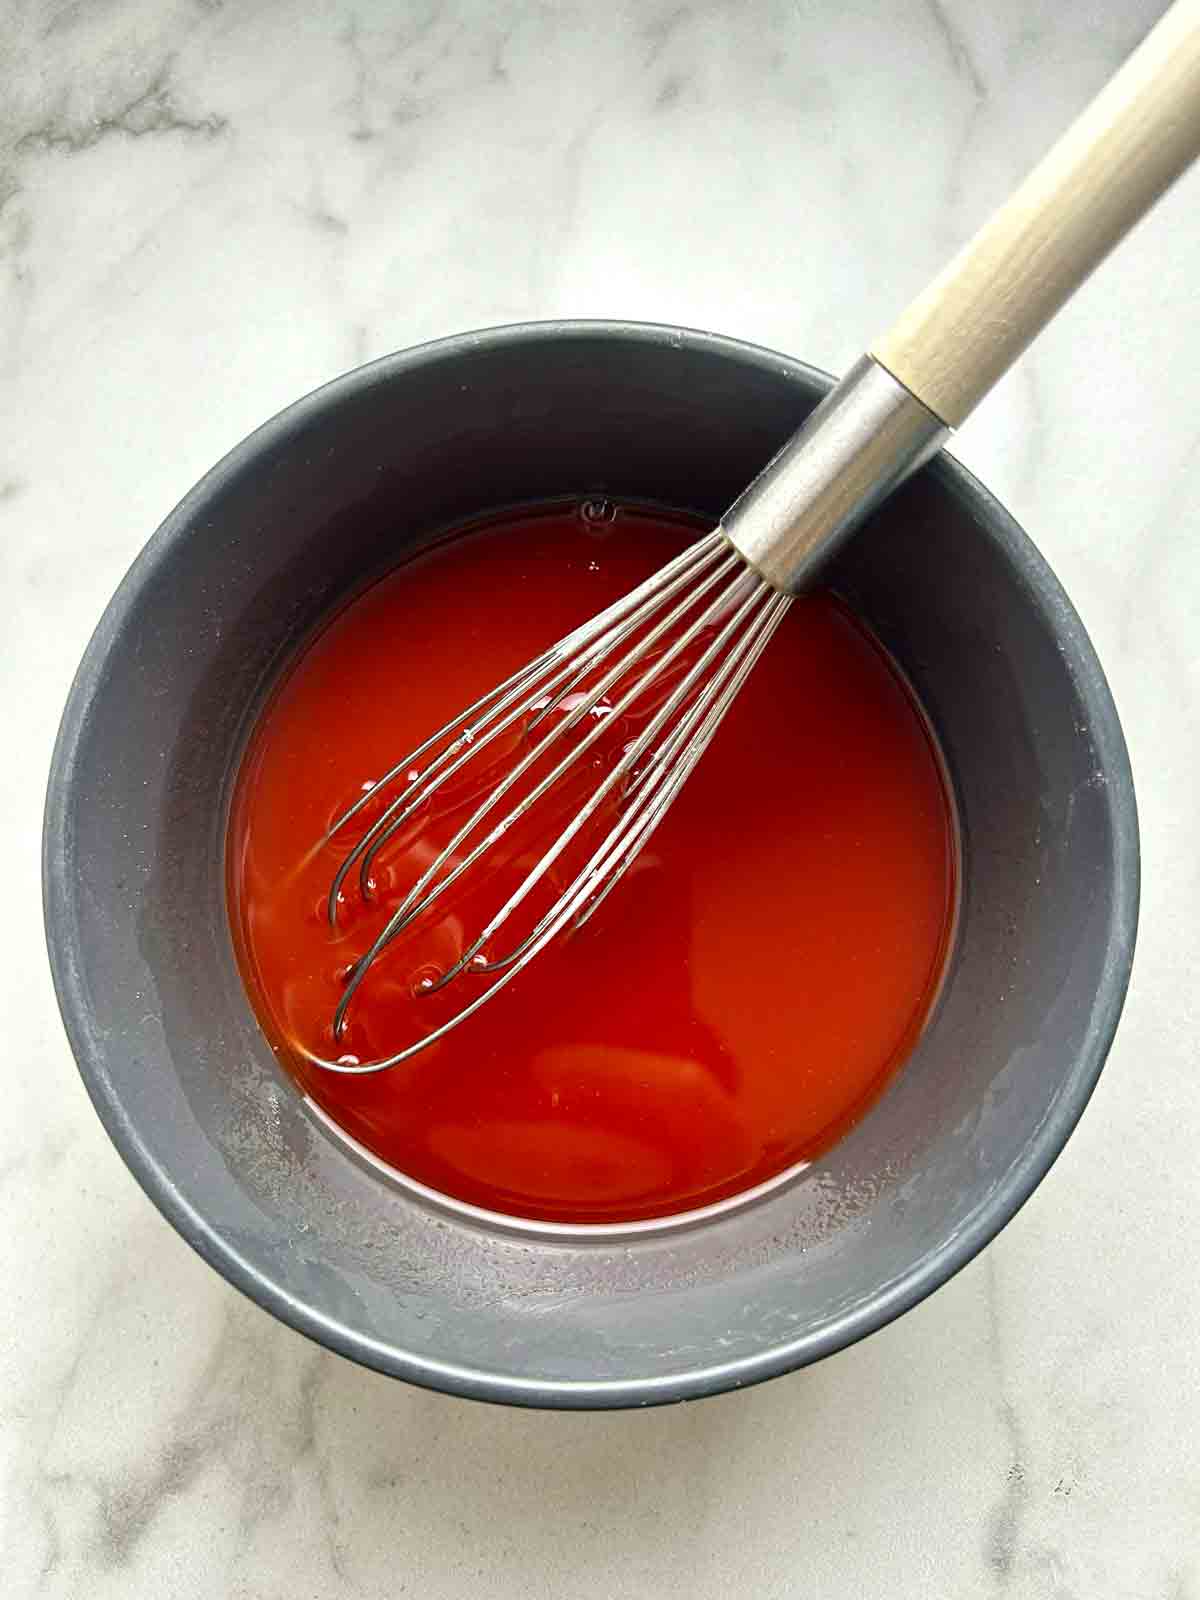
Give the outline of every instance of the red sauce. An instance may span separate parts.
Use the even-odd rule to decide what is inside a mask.
[[[835,597],[821,592],[794,603],[714,740],[636,866],[583,931],[557,941],[478,1014],[406,1063],[373,1077],[339,1077],[313,1066],[309,1054],[385,1057],[429,1030],[432,1001],[413,995],[438,940],[478,931],[497,891],[456,899],[438,926],[389,947],[353,998],[344,1035],[334,1044],[331,1021],[349,965],[371,941],[428,842],[381,858],[376,902],[350,891],[335,934],[325,918],[323,900],[349,837],[312,852],[336,815],[413,745],[559,636],[637,584],[695,534],[691,524],[629,507],[601,525],[564,508],[526,513],[461,534],[384,578],[337,615],[293,665],[255,727],[236,787],[228,854],[232,920],[246,984],[268,1038],[307,1092],[352,1136],[391,1166],[450,1196],[505,1213],[559,1221],[620,1222],[705,1206],[768,1179],[830,1145],[870,1106],[916,1041],[936,991],[949,940],[956,889],[953,813],[928,727],[884,650]]]

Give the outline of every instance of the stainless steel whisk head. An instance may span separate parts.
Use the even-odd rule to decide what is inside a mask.
[[[460,979],[490,978],[489,986],[423,1037],[379,1061],[317,1060],[330,1070],[354,1074],[376,1072],[403,1062],[462,1023],[511,981],[562,931],[579,928],[593,915],[658,827],[791,603],[792,595],[778,591],[750,568],[719,529],[695,542],[639,586],[575,630],[452,719],[399,761],[333,823],[326,840],[343,831],[384,789],[404,784],[344,857],[329,888],[328,917],[335,928],[345,883],[355,871],[367,898],[378,856],[433,798],[516,734],[526,744],[417,878],[350,972],[334,1018],[334,1040],[341,1038],[354,996],[383,951],[422,918],[472,869],[477,869],[520,822],[589,758],[612,720],[651,713],[614,764],[601,767],[589,794],[485,926],[424,992],[434,994]],[[606,804],[614,815],[595,848],[512,949],[493,957],[497,937],[561,859]]]

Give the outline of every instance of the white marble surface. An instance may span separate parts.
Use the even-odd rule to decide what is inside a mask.
[[[8,909],[0,934],[0,1019],[7,1048],[0,1139],[0,1589],[16,1597],[521,1596],[1012,1596],[1016,1600],[1193,1600],[1200,1595],[1200,1317],[1195,1222],[1200,1205],[1200,1008],[1200,171],[1168,198],[963,432],[955,448],[1016,511],[1067,583],[1107,665],[1132,748],[1144,829],[1143,923],[1135,980],[1117,1046],[1081,1129],[1036,1197],[985,1256],[903,1321],[821,1367],[745,1394],[661,1412],[587,1417],[503,1412],[405,1389],[317,1350],[243,1300],[191,1254],[142,1196],[102,1133],[79,1082],[55,1012],[37,912],[41,792],[57,717],[86,636],[127,563],[183,490],[249,428],[298,394],[367,357],[466,326],[562,314],[663,319],[719,329],[842,368],[1014,180],[1152,21],[1162,0],[915,0],[544,3],[519,0],[0,0],[0,693],[5,741],[0,810]]]

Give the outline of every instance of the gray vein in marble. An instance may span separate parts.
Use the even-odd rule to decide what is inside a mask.
[[[111,136],[125,136],[133,139],[175,133],[211,139],[226,133],[229,127],[228,118],[212,113],[198,117],[185,115],[178,107],[171,81],[172,60],[168,58],[153,74],[145,88],[105,115],[76,122],[61,113],[50,117],[38,127],[28,130],[16,139],[14,147],[18,154],[42,150],[73,154],[89,149]]]
[[[337,238],[344,238],[350,233],[350,223],[346,218],[333,210],[327,200],[319,171],[314,162],[308,200],[296,205],[302,217],[320,234],[331,235]]]
[[[988,90],[979,67],[968,45],[948,14],[943,0],[926,0],[929,12],[944,43],[951,62],[956,72],[968,84],[977,107],[987,99]]]
[[[0,173],[0,262],[9,262],[14,285],[23,286],[27,296],[33,287],[27,281],[28,267],[21,259],[27,251],[33,236],[32,210],[28,207],[19,207],[12,204],[24,191],[23,186],[9,174]]]
[[[489,63],[488,82],[498,85],[507,85],[510,81],[510,75],[505,58],[512,30],[504,29],[491,41],[488,50]]]
[[[352,141],[360,143],[370,142],[377,137],[377,131],[367,113],[368,96],[371,86],[370,68],[360,40],[358,21],[356,17],[348,22],[340,37],[351,59],[354,84],[349,103],[354,116],[354,123],[349,136]]]
[[[674,7],[662,15],[643,24],[640,29],[641,36],[648,41],[649,48],[643,64],[648,67],[654,64],[664,52],[673,37],[692,16],[691,8],[684,5]]]
[[[344,1583],[349,1581],[348,1565],[349,1547],[344,1530],[343,1519],[336,1495],[333,1466],[327,1455],[316,1449],[314,1444],[313,1458],[316,1485],[321,1504],[324,1510],[324,1541],[331,1568],[336,1577]],[[319,1375],[319,1368],[315,1368],[314,1387]],[[315,1402],[310,1402],[311,1409]]]
[[[42,40],[51,41],[58,35],[69,33],[81,23],[94,20],[94,15],[102,6],[95,0],[66,0],[63,4],[51,0],[51,13],[41,30]],[[190,0],[201,10],[217,10],[224,0]],[[117,11],[119,7],[114,0],[107,0],[110,9]]]
[[[553,204],[546,206],[537,230],[532,237],[527,278],[527,295],[532,304],[549,299],[569,241],[576,227],[580,210],[584,163],[589,146],[602,124],[602,114],[598,108],[595,114],[588,115],[566,141],[555,164]]]
[[[139,1480],[124,1484],[100,1486],[100,1528],[97,1553],[101,1567],[109,1570],[126,1565],[166,1501],[185,1494],[203,1471],[211,1454],[227,1447],[232,1437],[231,1419],[225,1418],[212,1421],[168,1445],[156,1467]]]
[[[64,1475],[45,1466],[45,1459],[70,1399],[89,1344],[104,1314],[104,1307],[101,1303],[93,1307],[85,1322],[73,1356],[55,1386],[51,1403],[45,1414],[38,1416],[34,1430],[39,1442],[39,1466],[30,1474],[29,1495],[42,1526],[46,1548],[40,1568],[43,1584],[63,1561],[65,1543],[54,1504],[57,1491],[64,1480]]]
[[[414,16],[399,14],[386,34],[365,33],[358,15],[351,17],[338,37],[350,57],[353,86],[346,102],[352,114],[351,142],[365,144],[385,136],[388,126],[404,127],[432,113],[446,113],[445,86],[437,69],[481,59],[484,85],[507,86],[511,77],[505,57],[515,26],[489,18],[487,27],[471,26],[450,14],[445,0],[439,0]]]
[[[308,208],[305,214],[314,227],[319,231],[343,237],[349,233],[351,225],[344,219],[319,204]]]
[[[108,1474],[43,1465],[33,1486],[45,1529],[44,1572],[52,1572],[62,1563],[64,1543],[55,1510],[56,1499],[69,1489],[84,1488],[94,1501],[91,1536],[85,1558],[107,1573],[129,1568],[167,1506],[187,1496],[211,1468],[220,1463],[238,1483],[238,1523],[243,1540],[259,1524],[278,1519],[290,1506],[294,1493],[292,1471],[309,1460],[326,1479],[322,1494],[331,1528],[336,1511],[326,1469],[316,1456],[315,1410],[319,1383],[332,1358],[318,1349],[303,1357],[294,1396],[277,1392],[294,1365],[279,1334],[263,1339],[260,1313],[247,1306],[231,1301],[220,1334],[190,1396],[184,1398],[162,1444],[145,1468]],[[104,1295],[79,1344],[74,1360],[58,1385],[54,1407],[43,1426],[47,1454],[96,1331],[106,1315],[111,1297]],[[273,1392],[277,1398],[269,1424],[248,1432],[244,1426],[244,1406],[252,1401],[260,1404]]]
[[[0,1191],[20,1176],[42,1179],[51,1178],[67,1157],[73,1142],[72,1137],[50,1135],[30,1149],[23,1149],[0,1165]],[[0,482],[0,504],[20,490],[20,485],[9,482]]]
[[[1024,1431],[1009,1387],[999,1307],[996,1252],[992,1251],[986,1256],[984,1264],[988,1321],[988,1343],[997,1391],[997,1413],[1008,1442],[1010,1458],[1003,1489],[990,1515],[984,1553],[989,1568],[1001,1586],[1006,1588],[1014,1574],[1014,1566],[1021,1544],[1022,1526],[1029,1499]]]
[[[679,101],[687,80],[681,73],[671,73],[663,80],[655,95],[653,106],[654,111],[660,111],[669,109]]]
[[[46,1505],[43,1524],[46,1543],[46,1552],[39,1569],[40,1585],[44,1587],[61,1565],[64,1557],[64,1544],[57,1520],[50,1507]]]
[[[964,169],[980,122],[990,103],[989,89],[979,66],[961,31],[955,25],[945,6],[945,0],[925,0],[929,15],[942,42],[955,78],[966,86],[969,96],[967,113],[950,156],[947,189],[948,205],[952,212],[958,210],[969,187],[964,177]]]

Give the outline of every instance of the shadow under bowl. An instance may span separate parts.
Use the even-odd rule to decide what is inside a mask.
[[[1132,962],[1138,898],[1138,823],[1125,744],[1099,662],[1065,595],[1027,537],[967,472],[943,455],[892,499],[830,575],[906,669],[942,741],[964,834],[960,930],[940,1004],[913,1057],[859,1124],[794,1182],[742,1210],[684,1230],[619,1239],[546,1239],[471,1225],[382,1180],[315,1121],[261,1034],[235,966],[223,886],[224,821],[230,781],[251,718],[280,663],[339,599],[458,521],[507,505],[586,492],[663,503],[717,518],[827,390],[827,377],[776,354],[710,335],[653,326],[558,322],[468,334],[386,358],[335,381],[267,423],[216,466],[167,519],[124,579],[86,651],[67,704],[50,775],[44,838],[45,917],[58,998],[82,1076],[111,1137],[146,1191],[185,1238],[236,1286],[300,1331],[378,1370],[455,1394],[533,1405],[603,1408],[678,1400],[741,1386],[809,1363],[870,1333],[938,1287],[1003,1227],[1048,1170],[1091,1094],[1116,1027]]]

